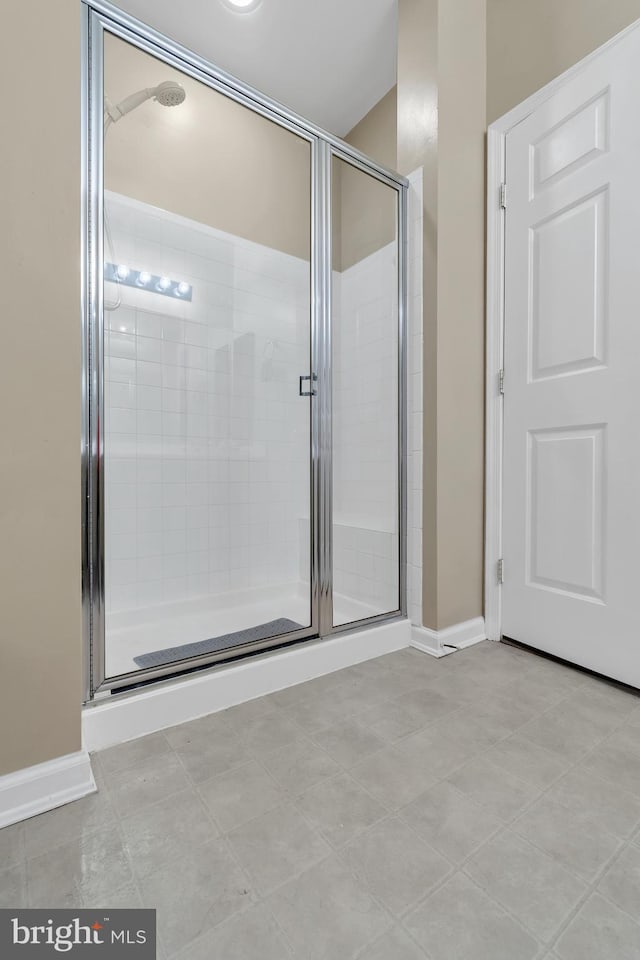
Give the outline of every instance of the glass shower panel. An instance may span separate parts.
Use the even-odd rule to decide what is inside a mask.
[[[299,395],[299,376],[310,372],[310,278],[311,142],[107,32],[104,41],[105,138],[104,143],[104,375],[103,432],[105,579],[105,673],[112,677],[287,634],[287,638],[312,632],[310,596],[310,400]]]
[[[333,207],[332,249],[333,305],[332,328],[333,438],[333,620],[335,626],[399,610],[399,405],[398,358],[399,354],[398,191],[334,155],[332,163]]]

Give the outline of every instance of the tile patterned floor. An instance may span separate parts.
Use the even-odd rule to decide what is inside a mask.
[[[162,960],[544,960],[637,960],[640,956],[640,700],[632,693],[515,648],[485,642],[439,661],[408,649],[94,755],[99,793],[0,832],[0,906],[149,906],[157,908]]]

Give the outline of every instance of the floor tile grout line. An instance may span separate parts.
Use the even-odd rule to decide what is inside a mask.
[[[256,889],[255,894],[257,898],[257,902],[264,903],[269,908],[267,900],[293,881],[298,879],[308,871],[318,866],[327,859],[333,856],[338,856],[342,864],[357,884],[357,878],[349,866],[340,855],[341,850],[345,847],[345,843],[339,847],[334,847],[320,829],[310,821],[303,811],[298,809],[295,802],[302,794],[295,797],[287,796],[283,796],[281,802],[273,807],[232,828],[228,832],[222,829],[212,813],[210,814],[216,825],[220,827],[221,834],[227,841],[228,846],[231,846],[231,852],[234,858],[250,881],[252,880],[251,876],[239,861],[229,841],[228,834],[237,829],[242,829],[249,824],[258,820],[262,817],[276,809],[287,804],[292,805],[297,811],[317,837],[321,839],[327,844],[328,848],[327,853],[323,856],[305,865],[302,870],[297,871],[276,887],[271,890],[266,894],[259,893]],[[358,784],[350,775],[348,770],[342,769],[341,771],[319,782],[316,786],[345,774],[366,793],[368,793],[365,788]],[[367,891],[372,898],[385,913],[388,916],[393,920],[393,916],[383,904],[369,890]],[[255,760],[270,777],[281,792],[283,789],[270,772],[264,766],[259,757]],[[391,812],[384,804],[380,804],[385,811],[384,816],[378,819],[375,824],[371,824],[371,828],[388,819]],[[363,831],[356,836],[361,836],[367,831]],[[285,941],[293,948],[288,939]],[[193,785],[198,789],[198,784]],[[369,794],[372,799],[377,799]],[[202,798],[202,799],[206,806],[206,801]]]
[[[600,882],[612,866],[628,846],[628,843],[621,842],[618,848],[599,870],[595,878],[588,885],[588,889],[580,900],[564,919],[562,924],[554,936],[549,942],[549,950],[554,950],[558,942],[577,915],[592,896],[597,893],[610,904],[620,910],[633,921],[636,926],[640,927],[640,922],[598,889]]]
[[[560,780],[564,779],[581,761],[579,760],[569,766],[543,789],[529,802],[519,809],[511,818],[505,819],[498,817],[502,822],[502,829],[508,829],[529,843],[537,850],[545,856],[553,860],[565,869],[576,879],[586,882],[585,878],[576,873],[555,857],[539,846],[534,840],[524,837],[512,828],[532,807],[547,796]],[[485,839],[474,852],[474,857],[489,841]],[[464,866],[471,857],[467,857],[460,866]],[[614,834],[610,835],[620,841]]]
[[[133,857],[122,826],[122,821],[120,817],[120,823],[123,837],[125,852],[128,860],[136,891],[138,895],[140,904],[144,908],[145,904],[145,900],[142,892],[142,888],[140,884],[141,879],[138,875],[133,861]],[[156,914],[156,938],[160,937],[158,929],[157,916]],[[163,954],[168,955],[163,941],[161,941]]]
[[[409,915],[418,910],[440,889],[446,885],[457,873],[463,874],[475,886],[515,922],[521,929],[535,940],[540,946],[544,943],[537,934],[530,930],[522,920],[514,914],[476,880],[465,872],[464,865],[470,859],[484,846],[484,842],[462,863],[457,865],[453,863],[452,870],[424,895],[399,915],[398,920],[403,924]],[[493,832],[486,842],[496,837],[505,828],[501,826]]]
[[[540,847],[536,842],[513,831],[521,839],[528,843],[544,856],[552,860],[566,871],[573,878],[586,885],[586,890],[575,906],[565,917],[555,933],[547,943],[547,949],[553,949],[554,945],[562,934],[573,918],[596,889],[603,876],[628,845],[628,842],[612,834],[609,835],[618,841],[618,846],[614,852],[601,866],[592,880],[588,880],[552,854]],[[490,838],[482,842],[474,852],[461,863],[459,868],[463,870],[469,860],[478,854],[487,843],[504,830],[510,830],[517,821],[531,805],[529,805],[508,822]],[[537,799],[540,800],[559,781],[557,780]],[[574,768],[573,765],[557,779],[561,779]]]
[[[300,814],[311,827],[319,831],[320,835],[330,847],[333,853],[340,853],[351,843],[362,838],[375,828],[393,817],[389,810],[385,810],[384,815],[380,817],[364,829],[355,834],[347,840],[336,846],[320,828],[315,826],[304,811],[298,811]]]
[[[482,890],[493,902],[497,904],[510,915],[513,919],[518,921],[521,927],[541,945],[546,950],[552,949],[552,944],[556,941],[560,931],[568,920],[570,914],[579,909],[584,903],[590,894],[589,888],[580,897],[574,906],[565,915],[560,922],[555,932],[548,938],[544,938],[527,926],[526,922],[522,920],[476,879],[464,869],[462,871],[466,877]]]
[[[458,870],[463,871],[466,864],[471,857],[477,855],[479,851],[504,829],[508,829],[533,805],[543,798],[552,788],[558,782],[583,761],[584,757],[592,751],[590,750],[584,755],[580,757],[573,763],[569,763],[566,769],[545,788],[541,790],[537,796],[533,798],[531,802],[519,810],[517,814],[512,818],[503,822],[501,827],[497,828],[492,835],[479,844],[474,850],[457,868]],[[564,864],[555,857],[551,855],[546,851],[541,849],[534,843],[531,841],[527,841],[532,844],[532,846],[545,856],[549,858],[558,864],[568,872],[572,876],[576,879],[582,882],[586,882],[584,878],[578,876],[572,871],[567,868],[565,864]],[[432,888],[428,894],[420,899],[418,903],[412,909],[418,909],[421,903],[423,903],[436,892],[436,890],[445,884],[450,877],[449,876],[434,888]],[[537,942],[544,944],[544,941],[542,941],[527,928],[519,919],[512,915],[512,919],[516,920],[519,926],[531,935],[533,935]],[[499,905],[501,909],[506,910],[503,904],[502,904],[490,895],[488,891],[484,889],[481,885],[478,885],[481,890]],[[588,889],[579,903],[578,908],[583,904],[591,893],[592,892]],[[454,770],[436,782],[437,783],[441,783],[447,781],[450,776],[456,771]],[[616,838],[619,842],[619,848],[613,856],[613,860],[621,852],[622,846],[622,842],[620,838]],[[473,759],[477,759],[477,757],[481,756],[488,752],[492,749],[493,745],[476,755]],[[559,704],[554,704],[546,710],[539,713],[538,716],[542,715],[557,706]],[[530,789],[531,785],[521,780],[517,775],[513,775]],[[557,939],[557,936],[561,935],[561,932],[556,935],[556,939],[549,940],[549,944],[555,943]],[[597,749],[602,740],[596,743],[591,749]],[[557,703],[563,702],[575,694],[571,694]],[[617,727],[606,736],[612,735],[618,727]],[[411,912],[409,909],[406,914],[402,914],[403,918]],[[546,949],[551,949],[553,948],[547,945]],[[514,730],[509,736],[513,735],[516,731]],[[620,726],[624,723],[624,719],[620,725]],[[468,759],[465,763],[470,762]],[[464,762],[461,766],[465,766]],[[604,736],[603,740],[607,738]],[[461,769],[459,767],[455,769]],[[468,795],[464,794],[462,795],[466,796]],[[515,835],[519,836],[521,835],[517,834]],[[473,882],[476,883],[475,879]],[[530,721],[525,721],[526,723]],[[436,784],[431,785],[435,786]],[[470,799],[474,798],[467,798]]]
[[[600,873],[597,879],[587,884],[587,889],[579,901],[566,915],[553,936],[548,943],[548,948],[550,951],[555,950],[556,946],[561,938],[593,894],[597,891],[597,884],[602,875]],[[614,859],[619,851],[617,851],[610,860]],[[606,865],[602,869],[606,869]]]
[[[247,884],[250,888],[250,878],[246,871],[236,858],[235,853],[225,841],[223,834],[199,792],[196,786],[191,780],[190,776],[184,765],[180,756],[176,754],[177,758],[184,770],[188,780],[195,791],[198,797],[203,804],[206,813],[213,826],[218,830],[218,834],[212,836],[209,842],[213,843],[219,841],[224,842],[225,848],[240,871],[242,876],[247,880]],[[121,815],[115,807],[116,816],[120,822],[125,850],[130,866],[136,889],[140,898],[140,902],[144,905],[141,884],[144,878],[140,876],[135,868],[132,855],[122,825],[122,821],[127,818],[121,816]],[[175,952],[169,951],[161,939],[162,949],[168,960],[175,956]],[[158,803],[177,794],[173,793],[163,797]],[[145,805],[140,810],[146,810],[151,806],[155,806],[156,802],[149,805]],[[231,916],[244,911],[240,910]],[[214,924],[212,928],[219,924]],[[249,907],[248,903],[245,909]]]
[[[186,786],[182,785],[176,789],[172,789],[164,794],[159,800],[155,800],[145,803],[136,810],[137,813],[144,809],[154,806],[172,796],[184,791]],[[171,748],[170,752],[174,755],[186,777],[187,785],[195,786],[179,754]],[[128,817],[121,813],[109,785],[108,779],[106,783],[106,788],[113,805],[116,815],[121,821]],[[133,767],[129,769],[138,769]]]
[[[283,784],[282,784],[266,765],[265,761],[268,757],[272,757],[289,749],[300,741],[296,740],[292,744],[286,745],[256,759],[265,771],[272,778],[279,789],[292,798],[292,800],[297,799],[309,790],[338,775],[337,772],[323,776],[309,786],[305,788],[297,793],[293,793]],[[315,743],[308,738],[304,739],[314,747],[319,750],[330,760],[340,766],[336,760],[325,750],[319,745]]]
[[[614,733],[617,728],[616,728],[600,740],[597,741],[574,761],[573,762],[569,761],[568,764],[567,769],[546,787],[542,789],[542,794],[546,793],[552,786],[568,772],[576,766],[582,763],[587,756],[596,749],[598,749],[602,743],[606,738]],[[496,745],[496,744],[504,742],[513,736],[518,734],[525,725],[532,721],[528,720],[519,726],[513,729],[504,737],[496,741],[484,750],[479,752],[476,756],[479,757],[489,753]],[[530,720],[536,719],[541,716],[543,716],[560,704],[555,704],[540,712]],[[521,778],[516,774],[511,774],[517,779],[524,784],[530,789],[534,786]],[[565,760],[567,759],[558,754],[558,759]],[[543,747],[548,752],[553,756],[555,756],[555,754]],[[532,741],[529,741],[537,746],[541,746]],[[402,739],[405,740],[410,739],[410,737],[404,738]],[[409,736],[414,736],[417,734],[413,734]],[[451,774],[447,774],[448,778]],[[527,809],[528,805],[524,808]]]
[[[174,728],[172,727],[168,727],[127,740],[126,740],[98,750],[91,751],[89,755],[91,763],[96,757],[100,759],[102,753],[123,749],[130,745],[144,740],[149,737],[156,737],[160,736],[165,740],[168,749],[163,752],[167,753],[173,750],[173,746],[168,740],[166,736],[166,731]],[[102,768],[105,779],[110,776],[119,775],[137,768],[141,760],[139,759],[120,767],[108,771]],[[198,722],[196,720],[188,722]]]
[[[211,819],[216,826],[219,832],[219,836],[224,836],[228,831],[224,829],[207,802],[201,790],[203,784],[210,781],[203,781],[200,783],[193,783],[193,786],[197,793],[199,798],[206,808]],[[234,772],[242,768],[239,766],[223,772],[218,776],[223,776]],[[251,817],[246,823],[256,818]],[[236,829],[234,827],[230,829]]]
[[[273,922],[290,954],[289,960],[296,960],[295,955],[295,947],[286,931],[265,899],[260,899],[260,904],[267,911]],[[283,958],[283,960],[287,960],[287,958]]]
[[[595,890],[591,891],[592,894],[596,893],[610,905],[624,914],[633,922],[636,927],[640,928],[640,919],[632,914],[608,895],[601,890],[600,890],[596,884]],[[623,854],[626,847],[623,847],[618,853],[616,859],[618,859]],[[609,869],[610,869],[613,864],[609,864]],[[601,876],[599,882],[604,878]]]
[[[222,837],[225,834],[222,828],[201,792],[200,788],[201,784],[208,781],[197,782],[193,780],[182,760],[179,754],[177,754],[178,759],[182,766],[192,788],[196,793],[200,801],[203,805],[211,821],[218,831],[218,837]],[[220,776],[238,769],[245,764],[239,764],[239,765],[222,772]]]
[[[321,829],[313,823],[307,814],[294,803],[296,809],[308,825],[315,830],[330,847],[333,853],[339,853],[350,843],[362,837],[385,821],[395,816],[395,811],[377,798],[362,784],[357,781],[351,774],[349,769],[343,768],[341,771],[316,784],[312,789],[328,782],[341,776],[346,776],[357,787],[384,810],[384,814],[371,824],[340,845],[335,846]],[[304,791],[295,800],[299,800],[308,791]]]
[[[106,829],[113,827],[113,823],[102,823],[88,831],[83,830],[80,834],[67,837],[55,843],[45,851],[34,856],[25,856],[24,864],[27,868],[29,864],[34,861],[54,854],[69,844],[80,843],[85,840]],[[114,818],[119,824],[120,817],[114,805]],[[62,808],[53,808],[56,810]]]
[[[222,927],[226,924],[239,919],[245,914],[255,907],[264,905],[257,899],[252,899],[235,911],[227,916],[213,923],[191,940],[182,944],[178,950],[174,951],[168,951],[165,949],[167,960],[177,960],[180,954],[191,946],[198,939],[203,938]]]
[[[361,960],[366,951],[380,943],[394,928],[399,928],[410,941],[419,951],[423,960],[430,960],[429,956],[426,952],[417,942],[412,936],[404,927],[400,921],[396,919],[393,925],[385,931],[359,949],[354,956],[353,960]]]
[[[183,786],[179,789],[165,794],[157,800],[152,801],[143,805],[133,813],[125,815],[121,814],[114,805],[114,809],[117,817],[122,823],[134,816],[138,816],[142,812],[152,810],[169,799],[189,790],[197,790],[197,785],[192,779],[182,763],[181,759],[178,755],[177,758],[183,767],[187,780],[187,785]],[[206,804],[202,801],[209,818],[213,820],[211,813]],[[198,797],[202,800],[200,796],[198,791]],[[214,820],[214,826],[217,826]]]
[[[262,902],[263,898],[253,889],[252,878],[246,869],[239,861],[233,849],[223,834],[216,837],[212,837],[210,842],[219,842],[223,844],[225,849],[239,870],[241,875],[246,882],[249,893],[249,900],[227,917],[215,922],[203,932],[203,935],[217,928],[227,921],[240,916],[255,906]],[[172,960],[181,951],[194,940],[180,946],[180,951],[172,952],[166,951],[168,960]]]
[[[190,773],[185,769],[187,776],[207,809],[212,820],[218,828],[221,835],[225,835],[250,823],[287,802],[293,803],[297,796],[291,795],[277,780],[264,764],[259,755],[252,755],[250,759],[242,761],[203,780],[194,780]],[[206,783],[221,778],[250,765],[256,763],[272,782],[281,795],[280,801],[269,808],[228,829],[222,826],[209,806],[201,791],[202,786]],[[268,754],[272,755],[282,749],[287,749],[285,745]],[[182,762],[181,758],[178,754],[178,759]]]
[[[256,893],[256,903],[264,904],[270,912],[272,912],[269,901],[292,883],[296,882],[308,872],[317,868],[332,858],[337,859],[356,885],[359,881],[357,877],[341,855],[340,851],[330,847],[324,855],[309,862],[301,869],[292,874],[288,878],[271,889],[266,893]],[[387,929],[394,923],[394,916],[389,910],[372,892],[367,889],[367,893],[389,921]],[[277,923],[277,916],[273,915]]]
[[[449,867],[447,873],[429,888],[428,892],[422,895],[397,914],[392,914],[396,923],[403,925],[405,919],[429,899],[458,873],[463,872],[463,865],[487,843],[505,829],[505,822],[501,823],[486,840],[479,844],[463,862],[457,864],[422,838],[404,819],[400,820],[407,826],[420,842],[424,844],[445,860]],[[467,877],[476,886],[518,925],[521,929],[535,940],[542,948],[544,944],[537,935],[530,930],[519,918],[511,913],[508,909],[472,878]],[[401,819],[400,815],[402,807],[398,811],[389,810],[388,814],[336,850],[337,853],[342,852],[350,843],[360,839],[387,820],[392,819]],[[479,804],[473,800],[471,801],[481,809],[485,809]],[[459,794],[467,796],[454,787]],[[430,786],[425,793],[432,788]],[[369,890],[370,895],[374,894]],[[416,802],[413,800],[408,803]]]
[[[604,864],[593,881],[589,881],[577,874],[556,857],[541,848],[533,841],[526,838],[522,838],[520,834],[516,833],[517,836],[529,843],[544,856],[552,860],[577,880],[587,884],[587,889],[575,907],[576,914],[593,892],[602,877],[606,871],[628,843],[617,837],[618,847],[614,854]],[[457,871],[466,873],[464,869],[469,860],[476,856],[479,852],[502,832],[511,828],[529,808],[543,798],[559,780],[566,776],[581,761],[579,760],[574,764],[570,766],[544,790],[511,819],[502,821],[501,826],[494,831],[491,835],[484,840],[462,861],[457,866]],[[547,949],[553,949],[553,945],[566,927],[570,921],[570,917],[564,919],[555,935],[548,942]],[[503,909],[507,909],[504,905],[495,899],[481,884],[469,877],[480,889]],[[432,890],[425,897],[421,898],[420,903],[414,908],[417,909],[436,891]],[[529,929],[519,920],[519,925],[530,933]],[[447,782],[446,777],[438,781],[438,783]],[[463,793],[466,799],[474,799]],[[444,885],[440,883],[438,887]],[[536,940],[540,939],[536,936]]]
[[[566,871],[570,876],[586,885],[586,889],[576,903],[563,918],[557,929],[551,937],[545,940],[532,930],[504,904],[472,876],[465,869],[468,862],[501,833],[510,829],[510,824],[504,824],[478,846],[458,867],[457,872],[461,872],[487,896],[512,918],[523,929],[539,943],[544,950],[551,951],[573,919],[577,915],[593,893],[598,892],[597,887],[599,882],[615,860],[620,856],[628,844],[620,841],[618,848],[602,867],[594,880],[588,881],[578,875],[550,854],[540,848],[533,842],[516,835],[530,844],[544,856],[552,860]],[[432,890],[420,903],[424,903],[436,891]],[[632,917],[636,925],[640,926],[637,920]],[[403,921],[410,911],[402,917]],[[606,897],[614,906],[618,906]]]
[[[462,799],[478,808],[478,812],[489,813],[489,809],[464,792],[444,778],[433,784],[415,798],[398,810],[398,816],[411,827],[411,824],[404,820],[403,813],[406,809],[428,793],[436,787],[445,783]],[[489,836],[478,843],[473,849],[473,851],[459,862],[451,860],[443,852],[442,855],[451,862],[456,869],[486,843],[490,839],[496,835],[505,828],[505,822],[494,814],[490,814],[500,823]],[[417,836],[421,836],[415,829],[413,829]],[[441,851],[434,847],[437,853]]]
[[[255,761],[274,783],[278,790],[283,794],[279,802],[272,807],[227,830],[223,829],[213,813],[209,808],[197,785],[194,785],[202,801],[209,811],[210,816],[220,831],[220,837],[226,841],[226,845],[235,861],[249,881],[253,883],[251,875],[240,861],[230,841],[229,835],[235,831],[243,829],[270,813],[286,805],[294,806],[293,798],[287,796],[283,793],[283,789],[271,774],[263,765],[257,757]],[[324,836],[298,811],[318,839],[322,840],[328,847],[327,853],[311,862],[306,864],[304,868],[293,875],[273,890],[266,894],[258,893],[257,888],[254,892],[259,902],[263,902],[270,896],[292,879],[296,879],[307,871],[321,862],[335,852]],[[230,769],[219,776],[231,772]]]
[[[459,713],[462,713],[465,709],[469,709],[473,704],[467,701],[447,715],[436,718],[428,722],[412,732],[391,742],[387,740],[377,753],[390,746],[397,746],[405,741],[440,722],[444,722],[449,716],[449,719]],[[531,717],[518,726],[513,728],[502,737],[497,740],[496,743],[508,739],[520,730],[528,723],[558,706],[563,702],[573,696],[578,691],[572,691],[565,696],[542,711],[538,711]],[[493,693],[498,692],[502,687],[506,687],[514,681],[510,680],[498,685]],[[359,713],[354,713],[344,717],[343,720],[358,719]],[[394,702],[400,699],[402,695],[383,702]],[[313,737],[324,731],[320,730],[310,734]],[[342,721],[337,721],[333,726],[337,725]],[[489,749],[496,744],[492,744]],[[373,753],[368,755],[372,757]]]
[[[402,698],[406,694],[397,694],[389,697],[384,697],[376,704],[367,704],[367,706],[358,708],[354,711],[346,713],[338,720],[332,722],[316,730],[311,731],[307,731],[308,736],[313,737],[323,732],[330,727],[336,726],[348,720],[356,720],[370,710],[388,703],[391,703]],[[424,682],[416,683],[415,690],[423,688]],[[287,713],[290,707],[280,707]],[[321,701],[324,694],[317,697]],[[291,718],[295,721],[295,718]]]
[[[206,780],[192,783],[218,829],[221,835],[227,835],[250,824],[283,805],[295,806],[295,802],[305,791],[297,795],[290,794],[288,790],[280,784],[271,772],[264,765],[259,757],[252,757],[252,759],[218,774]],[[273,783],[276,788],[281,795],[279,801],[269,808],[228,829],[223,828],[209,807],[206,800],[201,792],[200,787],[204,784],[217,779],[238,770],[252,763],[257,764]],[[339,774],[334,774],[320,781],[317,785]]]
[[[405,920],[414,912],[420,909],[421,906],[426,905],[427,901],[453,878],[456,874],[460,873],[469,881],[518,927],[522,931],[534,941],[538,947],[537,954],[542,949],[546,949],[544,942],[537,934],[530,930],[522,920],[506,906],[502,903],[473,878],[461,869],[457,869],[435,888],[431,890],[427,896],[420,899],[419,903],[413,905],[412,909],[408,910],[403,914],[400,922],[404,925]]]

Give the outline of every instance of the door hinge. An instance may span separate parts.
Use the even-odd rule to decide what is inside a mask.
[[[499,370],[499,393],[504,396],[504,369]]]
[[[499,197],[499,203],[501,209],[506,209],[507,203],[507,191],[506,182],[502,182],[500,186]]]
[[[498,584],[504,584],[504,562],[502,558],[497,561],[497,580]]]

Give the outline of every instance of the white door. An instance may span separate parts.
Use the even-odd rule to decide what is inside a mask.
[[[640,688],[640,28],[597,55],[507,135],[506,162],[505,350],[503,548],[504,570],[502,634]]]

